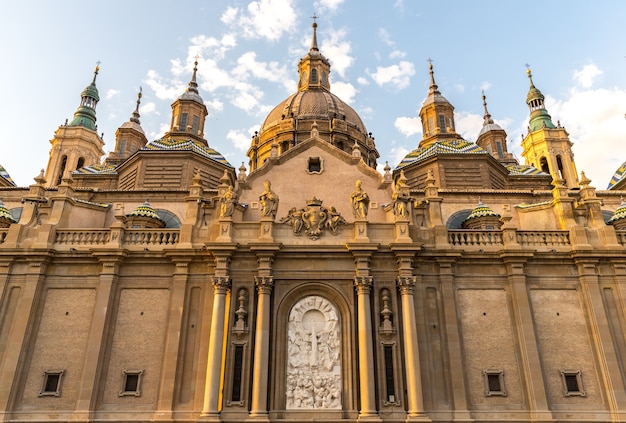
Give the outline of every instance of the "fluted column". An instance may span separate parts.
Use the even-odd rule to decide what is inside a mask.
[[[273,286],[273,276],[255,276],[255,282],[257,293],[257,306],[256,311],[257,315],[255,335],[251,407],[250,417],[267,417],[268,413],[267,408],[267,400],[269,349],[270,339],[269,340],[270,324],[270,306],[271,294]]]
[[[223,351],[226,302],[226,297],[230,287],[230,278],[227,276],[211,276],[214,292],[213,305],[208,353],[204,403],[202,417],[219,417],[220,409],[220,403],[221,378],[223,363],[223,359],[222,355]]]
[[[371,318],[370,293],[373,283],[373,278],[370,276],[355,276],[354,281],[357,297],[358,333],[358,350],[360,392],[361,408],[359,414],[359,418],[378,417],[375,405],[375,382],[374,377],[375,373],[373,355],[372,325]]]
[[[424,417],[423,397],[422,393],[421,374],[415,313],[414,292],[414,288],[416,281],[416,276],[398,276],[397,281],[398,288],[401,294],[403,330],[403,343],[405,355],[406,366],[408,413],[408,418]]]

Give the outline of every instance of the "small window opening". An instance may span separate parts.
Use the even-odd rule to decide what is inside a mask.
[[[81,156],[78,160],[76,170],[81,169],[84,165],[85,159],[82,157]]]
[[[445,116],[443,115],[438,115],[439,132],[444,133],[446,132],[446,127]]]
[[[233,382],[231,400],[235,402],[241,401],[242,369],[243,371],[243,346],[235,346],[234,356],[233,373]]]
[[[141,378],[143,371],[124,371],[123,373],[122,388],[119,394],[121,396],[139,396],[141,387]]]
[[[44,371],[44,376],[41,390],[40,391],[39,396],[60,396],[61,381],[64,371],[62,370],[58,370],[54,371]]]
[[[565,370],[561,371],[565,392],[565,396],[585,396],[585,393],[582,387],[582,376],[580,371],[575,371]]]
[[[317,83],[317,79],[318,79],[317,75],[317,71],[316,69],[312,69],[311,72],[311,82],[313,83]]]
[[[503,158],[504,157],[504,153],[502,143],[499,141],[497,141],[496,144],[496,148],[499,158]]]
[[[310,157],[308,161],[308,172],[311,173],[321,173],[322,168],[321,167],[321,159],[318,157]]]
[[[486,396],[506,396],[506,392],[504,388],[503,371],[501,370],[485,370],[484,372],[486,387]]]
[[[544,156],[540,159],[540,163],[541,169],[544,173],[550,174],[550,171],[547,160]]]
[[[61,183],[65,170],[67,163],[67,157],[68,156],[64,155],[61,160],[61,164],[59,169],[59,173],[57,179],[57,183],[55,184],[59,185]]]
[[[192,133],[196,135],[198,135],[199,121],[199,116],[195,115],[194,114],[192,121]]]
[[[182,113],[180,119],[179,126],[179,130],[181,131],[185,131],[187,130],[187,126],[188,114],[186,113]]]
[[[387,398],[389,402],[396,402],[395,391],[394,369],[393,362],[393,350],[392,346],[384,346],[384,352],[385,374],[386,392]]]

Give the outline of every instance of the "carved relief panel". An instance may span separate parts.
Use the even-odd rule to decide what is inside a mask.
[[[309,296],[302,299],[294,305],[289,315],[287,346],[288,355],[286,377],[286,409],[341,409],[341,333],[337,311],[334,305],[324,298],[317,296]]]

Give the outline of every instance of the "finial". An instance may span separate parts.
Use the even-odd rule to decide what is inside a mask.
[[[439,94],[438,87],[436,83],[435,84],[433,64],[432,66],[433,58],[432,60],[430,57],[426,60],[429,62],[430,83],[429,91],[429,95],[432,94]]]
[[[100,68],[101,61],[98,60],[96,63],[96,66],[94,72],[94,76],[92,81],[92,85],[95,85],[97,75],[98,75]]]
[[[140,116],[139,111],[140,102],[142,97],[142,88],[140,85],[136,103],[136,108],[132,114],[130,121],[135,123],[140,124],[140,119],[139,121]]]
[[[482,91],[482,95],[484,110],[484,121],[483,126],[494,123],[489,112],[488,113],[486,98],[484,88]]]
[[[197,73],[198,59],[200,56],[196,53],[194,64],[194,65],[192,77],[188,85],[187,92],[192,92],[198,94],[198,86],[196,80]]]
[[[315,13],[314,13],[312,17],[313,21],[312,27],[313,29],[313,35],[311,44],[310,51],[319,51],[317,41],[316,31],[317,27],[316,19],[318,18]]]
[[[534,84],[532,78],[532,73],[530,67],[531,66],[527,63],[526,62],[525,66],[527,69],[527,74],[530,81],[530,86],[533,87],[534,87]]]

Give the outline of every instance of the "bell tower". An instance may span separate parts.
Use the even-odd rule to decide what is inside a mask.
[[[104,154],[104,140],[97,134],[96,115],[96,106],[99,100],[99,96],[96,84],[96,80],[100,66],[96,66],[92,82],[81,92],[81,102],[74,115],[72,121],[59,127],[50,141],[51,145],[50,156],[45,175],[46,181],[46,186],[51,187],[60,184],[64,173],[68,171],[73,171],[80,168],[98,163]]]
[[[146,145],[148,141],[144,131],[141,126],[140,121],[139,107],[142,96],[141,86],[136,103],[136,107],[131,116],[128,122],[126,122],[119,127],[116,132],[116,142],[114,151],[111,152],[106,160],[106,164],[119,165],[136,151]]]
[[[164,137],[179,138],[190,138],[204,146],[208,146],[208,142],[204,137],[204,126],[208,111],[201,96],[199,95],[198,86],[196,79],[198,62],[197,57],[194,65],[192,77],[185,92],[172,104],[172,116],[170,130]]]
[[[552,122],[551,118],[546,109],[544,103],[545,98],[539,89],[534,86],[531,70],[527,69],[527,73],[530,83],[530,88],[526,100],[530,113],[528,133],[522,141],[522,154],[526,164],[535,167],[552,176],[553,180],[563,179],[568,188],[579,188],[579,182],[572,149],[572,143],[566,130],[560,124],[556,125]]]
[[[421,109],[419,113],[421,119],[423,130],[423,137],[419,144],[419,147],[427,147],[438,141],[457,139],[463,138],[455,132],[454,108],[450,102],[441,94],[435,81],[432,60],[429,59],[430,86],[427,98],[424,101]]]

